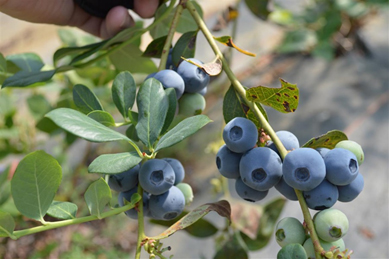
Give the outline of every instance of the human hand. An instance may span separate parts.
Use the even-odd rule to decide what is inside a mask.
[[[36,0],[32,1],[28,0],[0,0],[0,11],[15,18],[36,23],[43,23],[77,27],[87,32],[102,38],[108,38],[114,36],[120,31],[134,25],[134,21],[125,7],[117,6],[111,9],[105,18],[96,17],[89,14],[71,0]],[[153,16],[158,7],[159,0],[134,0],[134,10],[141,18],[149,18]]]

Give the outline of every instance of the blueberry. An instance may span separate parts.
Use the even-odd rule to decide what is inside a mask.
[[[205,89],[204,87],[201,91],[197,92],[203,96],[205,96],[206,92],[207,94],[208,88],[206,85]]]
[[[337,186],[334,185],[329,182],[325,179],[318,185],[318,186],[313,189],[309,191],[305,191],[304,190],[303,195],[309,208],[311,209],[318,210],[322,210],[327,209],[331,207],[335,204],[338,199],[339,194]]]
[[[296,189],[303,191],[307,191],[311,190],[317,186],[322,182],[325,177],[326,173],[325,165],[323,159],[319,153],[315,150],[311,148],[298,148],[288,153],[285,157],[282,168],[284,180],[290,186]]]
[[[194,197],[192,188],[189,184],[185,183],[180,183],[175,186],[180,189],[183,194],[185,198],[185,205],[189,205],[193,200]]]
[[[223,137],[224,141],[229,149],[234,152],[239,153],[243,153],[253,148],[258,140],[258,132],[257,128],[253,122],[245,118],[240,117],[236,117],[227,123],[223,131]]]
[[[174,185],[175,179],[175,174],[173,169],[168,162],[161,159],[153,159],[145,162],[141,167],[139,173],[139,182],[143,189],[151,194],[157,195],[166,192],[170,187]]]
[[[335,147],[336,148],[343,148],[353,152],[357,159],[359,165],[361,165],[363,163],[364,159],[364,153],[362,148],[359,144],[354,141],[348,140],[345,140],[338,142]]]
[[[362,192],[364,185],[364,181],[363,177],[359,172],[357,176],[350,184],[343,186],[337,186],[339,194],[338,200],[342,202],[349,202],[353,200]]]
[[[319,212],[315,215],[313,220],[316,231],[319,238],[323,240],[328,242],[332,242],[337,240],[343,237],[347,232],[349,227],[349,223],[347,218],[345,214],[339,210],[331,208]]]
[[[203,70],[196,66],[188,62],[184,61],[182,61],[178,67],[177,69],[177,73],[182,77],[185,83],[185,92],[192,93],[197,93],[204,89],[208,84],[210,80],[210,79],[209,75],[204,72]],[[203,62],[193,58],[188,59],[198,64],[203,64]]]
[[[306,236],[304,228],[302,224],[298,219],[291,217],[287,217],[282,219],[277,223],[275,230],[275,234],[277,243],[282,247],[283,247],[289,244],[297,243],[302,245],[304,242],[306,238]]]
[[[182,97],[178,100],[179,114],[180,114],[186,117],[197,115],[202,113],[205,108],[206,104],[206,102],[203,96],[198,93],[186,93],[182,95]]]
[[[351,151],[341,148],[335,148],[328,152],[324,159],[326,168],[326,178],[333,184],[342,186],[351,183],[355,179],[359,172],[359,168],[357,160],[355,156]]]
[[[118,202],[120,207],[124,206],[124,199],[130,202],[131,201],[131,197],[135,192],[136,194],[138,187],[137,189],[137,186],[126,192],[120,192],[118,198]],[[149,195],[145,192],[143,192],[143,201],[142,199],[143,207],[143,211],[144,215],[148,216],[149,214]],[[125,213],[127,216],[133,219],[137,219],[138,218],[138,214],[137,210],[133,208],[134,209],[127,210]]]
[[[150,195],[149,206],[150,212],[152,217],[156,219],[167,220],[171,220],[175,218],[181,214],[185,206],[185,199],[184,195],[178,187],[172,186],[169,190],[159,195]]]
[[[174,64],[173,62],[172,55],[173,48],[172,47],[169,51],[169,52],[166,63],[166,69],[171,69],[175,71],[177,70],[177,68]]]
[[[143,80],[145,81],[150,78],[154,78],[154,77],[157,72],[155,72],[150,74]]]
[[[165,158],[161,159],[167,162],[168,162],[173,169],[175,174],[175,180],[174,185],[176,185],[181,182],[182,182],[185,176],[185,171],[183,166],[179,160],[172,158]]]
[[[286,183],[283,178],[282,176],[280,180],[275,186],[275,188],[286,198],[293,201],[297,201],[298,199],[296,194],[293,188]]]
[[[242,156],[239,167],[240,167],[240,175],[244,183],[250,187],[256,190],[260,191],[264,191],[269,189],[277,184],[280,179],[282,175],[282,163],[280,158],[277,153],[270,149],[263,147],[258,147],[248,151]]]
[[[317,150],[324,160],[325,155],[331,150],[327,148],[323,148],[324,147],[320,148],[316,148],[316,152]]]
[[[135,187],[138,183],[138,175],[140,167],[139,164],[124,172],[118,174],[110,175],[109,174],[108,184],[112,190],[114,190],[118,192],[124,192],[129,190]]]
[[[242,153],[236,153],[229,150],[227,146],[223,145],[219,150],[216,156],[216,164],[219,171],[224,177],[232,179],[236,179],[240,177],[239,166],[240,161],[242,156]]]
[[[243,199],[250,202],[255,202],[261,200],[267,196],[268,192],[268,190],[264,191],[259,191],[252,188],[248,186],[243,182],[241,178],[237,178],[235,184],[235,189],[238,195]]]
[[[177,99],[178,99],[183,95],[185,87],[185,84],[182,78],[179,74],[173,70],[166,69],[158,72],[152,76],[150,76],[160,81],[164,88],[172,88],[175,90]],[[146,78],[147,79],[148,79],[150,75]]]
[[[327,242],[319,239],[320,244],[325,251],[330,251],[331,248],[334,247],[333,253],[337,251],[339,251],[340,252],[345,250],[345,244],[342,238],[336,241],[332,242]],[[304,245],[303,246],[306,252],[309,259],[315,259],[315,252],[313,243],[310,237],[304,243]]]
[[[288,131],[277,131],[276,134],[285,148],[289,151],[296,149],[300,147],[299,141],[296,136],[292,133]],[[272,141],[268,141],[266,145],[269,149],[270,148],[279,154],[279,152],[276,146]]]

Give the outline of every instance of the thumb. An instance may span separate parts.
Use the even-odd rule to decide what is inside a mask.
[[[102,22],[100,30],[100,37],[106,39],[114,36],[118,33],[124,29],[128,28],[135,25],[135,23],[131,16],[129,14],[128,10],[124,7],[120,6],[116,6],[109,11],[104,21]]]

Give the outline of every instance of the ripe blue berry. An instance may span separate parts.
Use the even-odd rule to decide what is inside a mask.
[[[326,177],[329,181],[335,185],[339,185],[341,186],[346,185],[350,183],[355,179],[359,172],[359,168],[357,160],[355,156],[351,151],[341,148],[335,148],[328,152],[324,159],[326,168]]]
[[[136,194],[138,187],[137,189],[137,186],[126,192],[120,192],[118,198],[118,202],[120,207],[124,206],[124,199],[130,202],[131,201],[131,197],[135,192]],[[143,209],[144,215],[148,216],[149,214],[149,197],[147,193],[145,191],[143,194],[142,204],[143,202]],[[138,213],[135,208],[128,210],[125,213],[127,216],[133,219],[137,219],[138,215]]]
[[[245,118],[240,117],[236,117],[227,123],[223,131],[223,137],[224,141],[229,149],[234,152],[239,153],[243,153],[251,149],[255,146],[258,139],[258,130],[253,122]]]
[[[306,238],[306,236],[304,228],[300,221],[298,219],[291,217],[287,217],[282,219],[277,223],[275,230],[275,234],[277,243],[282,247],[283,247],[289,244],[297,243],[302,245],[304,242]]]
[[[208,90],[208,86],[204,87],[206,88],[203,88],[201,91],[197,92],[203,96],[205,96],[205,94],[206,94]]]
[[[364,153],[362,148],[359,144],[354,141],[348,140],[344,140],[339,142],[338,142],[335,147],[336,148],[343,148],[353,152],[357,159],[359,166],[363,163],[364,159]]]
[[[202,113],[206,106],[206,102],[203,96],[198,93],[186,93],[182,95],[182,97],[178,100],[179,114],[180,114],[186,117],[197,115]]]
[[[238,195],[243,199],[250,202],[255,202],[261,200],[267,196],[268,192],[268,190],[264,191],[259,191],[252,188],[248,186],[243,182],[241,178],[237,178],[235,184],[235,189]]]
[[[297,201],[298,199],[296,194],[293,188],[286,183],[283,178],[282,176],[281,178],[277,184],[275,186],[276,189],[286,198],[293,201]]]
[[[216,164],[219,171],[224,177],[232,179],[236,179],[240,177],[239,166],[240,161],[242,156],[242,153],[236,153],[229,150],[227,146],[223,145],[219,150],[216,156]]]
[[[347,232],[349,227],[349,223],[347,218],[345,214],[339,210],[331,208],[319,212],[315,215],[313,220],[318,237],[323,240],[328,242],[332,242],[337,240],[343,237]]]
[[[298,148],[288,153],[285,157],[282,168],[284,180],[290,186],[296,189],[304,191],[308,191],[313,189],[321,183],[325,177],[326,173],[325,165],[323,159],[319,153],[315,150],[310,148]]]
[[[204,89],[208,84],[210,80],[210,79],[209,75],[204,72],[203,70],[196,66],[188,62],[184,61],[182,61],[178,67],[177,69],[177,73],[181,76],[185,83],[185,92],[192,93],[197,93]],[[196,59],[192,58],[188,59],[199,64],[203,64],[202,62]]]
[[[289,151],[296,149],[300,147],[299,141],[296,136],[292,133],[288,131],[277,131],[276,134],[285,148]],[[279,152],[276,146],[272,141],[268,141],[267,145],[266,146],[270,148],[276,152],[278,155],[279,153]]]
[[[309,208],[311,209],[318,210],[322,210],[327,209],[331,207],[335,204],[338,199],[339,194],[338,193],[338,188],[325,179],[318,185],[318,186],[313,189],[309,191],[305,191],[304,190],[303,195]]]
[[[327,148],[316,148],[316,152],[317,150],[324,160],[325,155],[331,150]]]
[[[181,214],[185,206],[185,199],[184,195],[178,187],[172,186],[169,190],[162,194],[158,195],[150,195],[149,206],[150,212],[152,217],[156,219],[166,220],[170,220],[175,218]]]
[[[172,47],[169,51],[169,52],[166,63],[166,69],[168,69],[177,70],[177,68],[174,64],[173,62],[172,55],[173,48]]]
[[[139,182],[143,189],[151,194],[157,195],[165,192],[174,185],[175,179],[175,174],[173,169],[168,162],[161,159],[153,159],[145,162],[141,167],[139,173]]]
[[[181,182],[182,182],[185,176],[185,170],[183,166],[179,160],[172,158],[163,158],[164,161],[168,162],[173,169],[175,174],[175,180],[174,185],[176,185]]]
[[[175,90],[177,99],[178,99],[183,95],[185,87],[185,84],[182,78],[178,73],[173,70],[166,69],[158,72],[155,75],[151,76],[159,81],[160,81],[164,88],[172,88]]]
[[[343,186],[337,186],[339,194],[338,200],[342,202],[349,202],[353,200],[362,192],[364,185],[364,181],[363,177],[359,172],[357,176],[350,184]]]
[[[138,175],[140,167],[139,164],[124,172],[117,174],[113,175],[109,175],[108,184],[112,190],[114,190],[118,192],[124,192],[129,190],[133,188],[137,185],[138,181]]]
[[[256,190],[261,191],[265,191],[276,185],[280,179],[282,175],[282,163],[280,158],[277,153],[272,150],[268,148],[262,147],[258,147],[248,151],[242,156],[239,167],[241,177],[244,183],[250,187]]]

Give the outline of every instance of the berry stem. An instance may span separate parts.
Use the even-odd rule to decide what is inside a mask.
[[[263,129],[269,134],[272,140],[275,144],[282,158],[283,158],[287,155],[287,151],[283,145],[273,129],[259,109],[255,103],[247,100],[245,87],[244,88],[230,68],[227,62],[216,43],[211,33],[192,3],[189,0],[186,4],[187,9],[189,11],[207,40],[210,46],[213,50],[215,54],[219,57],[222,62],[222,67],[224,71],[229,79],[235,90],[249,107],[253,112],[261,124]],[[321,258],[321,252],[323,249],[320,245],[309,210],[302,194],[300,190],[295,190],[303,213],[304,219],[307,224],[308,229],[311,234],[311,238],[315,247],[315,252],[316,258]]]
[[[143,190],[140,184],[138,186],[138,194],[142,197],[138,204],[138,234],[136,252],[135,259],[139,259],[141,254],[141,249],[142,245],[141,244],[145,238],[146,236],[144,230],[144,219],[143,200]]]
[[[99,218],[95,215],[93,215],[77,218],[66,220],[59,221],[55,222],[45,222],[45,225],[22,230],[14,231],[12,236],[10,237],[15,240],[19,238],[24,236],[41,232],[48,230],[67,226],[77,224],[83,223],[96,220],[102,219],[119,214],[128,210],[134,208],[135,204],[129,204],[122,207],[114,209],[111,210],[103,213],[101,213]]]
[[[173,37],[178,23],[182,13],[183,9],[184,9],[182,4],[180,3],[177,7],[170,25],[169,31],[167,35],[167,36],[163,49],[159,66],[158,71],[165,69],[167,60],[172,42]]]

